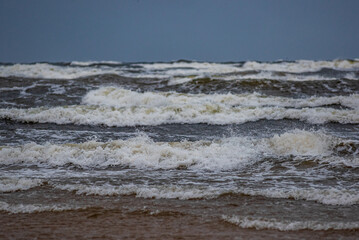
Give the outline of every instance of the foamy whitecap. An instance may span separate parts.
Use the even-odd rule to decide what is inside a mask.
[[[256,190],[252,189],[239,189],[237,193],[241,193],[253,196],[263,196],[271,198],[283,198],[299,200],[315,201],[316,202],[328,205],[350,205],[359,204],[359,192],[345,189],[328,188],[326,189],[309,188],[305,189],[301,188],[283,189],[277,188],[269,188],[267,189]]]
[[[122,165],[140,168],[170,169],[182,167],[218,170],[235,169],[257,161],[261,155],[265,155],[284,156],[289,155],[306,156],[319,156],[318,161],[329,161],[328,155],[333,151],[333,147],[339,142],[339,139],[317,132],[311,132],[296,130],[280,135],[276,135],[271,138],[257,139],[253,139],[245,137],[230,137],[215,141],[175,142],[155,142],[148,137],[143,135],[126,140],[119,140],[107,142],[101,142],[91,141],[79,144],[62,144],[60,145],[48,143],[43,145],[32,143],[16,147],[0,147],[0,163],[5,164],[31,163],[34,164],[47,164],[53,166],[61,166],[69,163],[84,167],[104,167]],[[346,157],[341,160],[346,162]]]
[[[73,210],[86,209],[87,207],[72,206],[66,205],[58,205],[54,204],[50,205],[38,204],[13,204],[0,201],[0,211],[2,211],[13,214],[24,213],[48,212],[55,212]]]
[[[120,74],[123,72],[117,68],[101,67],[103,68],[89,67],[65,66],[55,65],[47,63],[38,63],[34,64],[19,64],[0,66],[0,77],[8,77],[12,76],[19,77],[35,78],[56,79],[73,79],[77,78],[97,75],[104,74]]]
[[[76,192],[77,194],[94,195],[110,196],[123,195],[134,195],[137,197],[145,198],[168,199],[179,199],[184,200],[206,198],[214,198],[220,195],[222,191],[218,189],[214,188],[189,186],[167,185],[153,186],[139,186],[132,184],[120,186],[103,185],[99,186],[78,184],[69,184],[65,185],[53,185],[57,188],[63,190]]]
[[[168,77],[183,76],[205,76],[215,74],[223,74],[235,72],[241,69],[234,64],[217,63],[201,62],[175,62],[173,63],[155,63],[137,64],[133,64],[136,66],[140,66],[144,69],[149,73],[156,75],[160,75]]]
[[[268,144],[270,145],[270,149],[277,155],[314,155],[312,156],[321,155],[327,155],[331,153],[333,146],[336,142],[334,138],[319,132],[312,132],[301,130],[296,130],[279,135],[276,135],[269,139]]]
[[[216,75],[212,76],[212,78],[220,80],[230,81],[243,80],[267,80],[292,81],[296,82],[313,81],[329,81],[338,80],[338,78],[332,77],[327,77],[317,74],[314,73],[309,75],[303,75],[292,73],[286,73],[276,74],[276,72],[265,71],[261,71],[256,73],[250,74],[242,74],[244,75],[236,74]],[[349,73],[345,75],[346,80],[347,79],[354,80],[358,80],[357,79],[354,74],[350,73]]]
[[[231,74],[255,71],[259,74],[253,73],[242,77],[248,79],[270,79],[302,81],[307,80],[328,80],[321,77],[317,78],[312,76],[299,76],[289,75],[284,77],[274,75],[270,72],[298,73],[309,72],[315,72],[325,68],[340,70],[357,70],[359,67],[359,60],[353,60],[314,61],[306,60],[299,60],[292,62],[257,62],[249,61],[242,64],[217,63],[201,62],[184,62],[162,63],[137,63],[122,65],[118,62],[107,61],[101,62],[73,62],[69,65],[60,65],[48,63],[24,64],[4,65],[0,65],[0,77],[7,77],[12,76],[19,77],[57,79],[73,79],[77,78],[103,74],[114,74],[129,77],[134,77],[141,78],[145,77],[154,78],[165,78],[175,80],[179,77],[186,77],[188,80],[194,77],[210,77],[224,79]],[[242,79],[239,74],[236,79]],[[133,71],[137,72],[134,75]]]
[[[232,216],[222,215],[222,219],[227,222],[237,225],[242,228],[254,228],[258,230],[267,229],[271,229],[283,231],[311,230],[350,230],[359,229],[359,222],[331,222],[309,221],[296,221],[282,220],[271,218],[259,218],[244,216]]]
[[[267,71],[290,72],[294,73],[309,72],[313,72],[321,70],[323,68],[328,68],[340,70],[355,70],[359,68],[359,61],[355,60],[344,60],[322,61],[299,60],[292,62],[281,62],[273,63],[261,62],[249,61],[245,63],[242,67],[243,70],[254,70]]]
[[[74,192],[77,194],[91,195],[110,196],[132,195],[143,198],[170,199],[179,199],[184,200],[205,198],[207,199],[216,198],[224,194],[244,194],[252,196],[262,196],[270,198],[275,198],[290,199],[312,201],[327,205],[341,205],[346,206],[359,204],[359,195],[356,191],[352,191],[344,189],[337,189],[331,188],[325,189],[307,188],[294,188],[290,189],[282,188],[256,189],[236,189],[232,187],[228,189],[211,187],[182,185],[142,185],[128,184],[119,186],[115,186],[107,184],[101,185],[69,184],[63,185],[59,184],[55,184],[54,187],[58,189]]]
[[[247,139],[243,138],[231,138],[210,142],[205,141],[189,142],[154,142],[146,136],[142,136],[126,140],[120,140],[104,143],[93,141],[86,142],[81,144],[65,144],[61,145],[51,144],[40,145],[33,143],[17,147],[2,147],[0,150],[0,162],[3,164],[28,163],[37,164],[47,164],[53,166],[61,166],[70,163],[84,167],[104,167],[120,165],[130,166],[140,168],[157,168],[168,169],[182,167],[187,167],[216,170],[237,168],[249,163],[256,154],[251,142]]]
[[[347,96],[323,97],[314,97],[298,99],[260,95],[256,93],[238,94],[191,94],[187,94],[171,92],[144,92],[144,93],[113,87],[102,87],[98,89],[88,92],[83,98],[83,103],[91,105],[102,105],[118,107],[134,107],[138,106],[155,107],[159,107],[163,106],[170,107],[180,107],[184,105],[197,105],[216,104],[226,106],[249,106],[256,107],[267,106],[290,107],[299,108],[310,107],[314,107],[337,104],[355,109],[359,108],[359,94],[354,94]]]
[[[71,65],[80,66],[88,66],[98,64],[102,64],[117,65],[122,63],[123,62],[113,61],[73,61],[72,60]]]
[[[235,124],[240,124],[251,121],[267,120],[293,119],[307,122],[313,124],[323,124],[329,122],[336,122],[344,124],[354,124],[359,123],[359,110],[343,110],[328,108],[307,108],[297,109],[281,107],[263,107],[229,106],[218,104],[209,103],[196,105],[190,104],[176,107],[172,105],[171,106],[149,107],[145,106],[127,107],[94,106],[86,105],[81,105],[65,106],[49,108],[44,107],[23,109],[15,108],[5,108],[0,109],[0,118],[25,122],[67,124],[95,125],[118,126],[127,126],[154,125],[184,123],[193,124],[204,123],[216,125]]]
[[[31,122],[65,124],[76,124],[118,126],[155,125],[177,123],[189,123],[194,124],[198,123],[219,124],[237,124],[264,119],[270,120],[287,119],[296,119],[316,124],[320,124],[328,122],[351,123],[359,123],[359,95],[355,94],[349,96],[327,97],[314,97],[303,99],[295,99],[280,97],[272,97],[255,94],[215,94],[211,95],[205,94],[184,94],[169,92],[147,92],[143,93],[112,87],[103,87],[97,90],[91,91],[83,97],[83,105],[65,106],[50,108],[41,107],[37,108],[21,109],[14,108],[0,109],[0,118],[7,118],[20,121]],[[334,104],[338,104],[352,108],[344,110],[320,107]]]
[[[44,183],[43,182],[41,179],[25,178],[3,178],[1,179],[0,180],[0,192],[10,192],[26,190],[39,186],[40,186]]]

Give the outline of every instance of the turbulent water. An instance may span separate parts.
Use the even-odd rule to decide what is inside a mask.
[[[359,60],[301,61],[217,63],[183,61],[158,63],[82,62],[60,63],[0,64],[0,212],[15,217],[20,214],[70,212],[98,208],[132,214],[162,216],[178,214],[178,219],[193,216],[220,224],[228,224],[237,229],[275,230],[287,232],[303,230],[312,231],[341,231],[348,238],[347,232],[356,234],[359,224]]]

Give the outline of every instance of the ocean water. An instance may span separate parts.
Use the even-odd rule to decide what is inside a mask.
[[[145,63],[95,62],[0,64],[0,207],[1,223],[0,237],[7,238],[87,238],[151,237],[156,238],[196,237],[203,238],[257,238],[310,239],[315,235],[324,238],[354,239],[359,237],[359,60],[250,62],[218,63],[184,61]]]

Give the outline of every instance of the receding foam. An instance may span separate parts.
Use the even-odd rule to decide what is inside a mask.
[[[188,199],[214,198],[218,196],[223,192],[216,188],[203,187],[189,186],[165,185],[156,185],[150,186],[130,184],[119,186],[104,185],[98,186],[92,186],[80,184],[74,184],[60,185],[58,184],[53,187],[63,190],[70,191],[74,191],[78,194],[93,195],[109,196],[124,195],[134,195],[137,197],[145,198],[168,199],[173,199],[190,200]]]
[[[43,182],[41,179],[25,178],[17,178],[13,177],[15,178],[1,178],[0,181],[0,192],[10,192],[26,190],[39,186],[40,186],[44,183]]]
[[[86,207],[82,207],[66,205],[58,205],[54,204],[50,205],[38,204],[13,204],[0,201],[0,211],[3,211],[12,214],[27,213],[48,212],[56,212],[72,210],[86,209]]]
[[[359,222],[331,222],[309,221],[288,221],[271,218],[258,218],[243,216],[232,216],[222,215],[222,219],[227,222],[237,225],[242,228],[254,228],[258,230],[267,229],[271,229],[283,231],[313,230],[350,230],[359,229]]]

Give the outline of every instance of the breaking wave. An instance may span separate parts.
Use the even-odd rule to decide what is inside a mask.
[[[149,108],[152,107],[180,107],[184,105],[208,105],[239,106],[261,107],[266,106],[291,107],[295,108],[316,107],[336,104],[355,109],[359,109],[359,94],[354,94],[347,96],[323,97],[313,97],[301,99],[297,99],[282,97],[267,96],[254,93],[255,94],[230,94],[214,94],[210,95],[206,94],[187,94],[171,92],[146,92],[142,93],[115,87],[103,87],[96,90],[91,91],[84,96],[83,103],[91,105],[102,105],[118,107],[129,107],[144,106]]]
[[[43,123],[69,124],[86,125],[129,126],[153,125],[186,123],[191,124],[204,123],[216,125],[237,124],[242,124],[246,122],[262,120],[273,120],[290,119],[304,121],[313,124],[323,124],[329,122],[337,122],[343,124],[355,124],[359,123],[359,110],[343,110],[319,107],[317,108],[306,108],[298,109],[278,107],[244,107],[238,106],[232,107],[209,103],[202,105],[187,105],[178,107],[174,106],[166,107],[116,107],[100,106],[78,105],[49,108],[45,107],[22,109],[12,108],[0,109],[0,118],[24,122]]]
[[[36,164],[48,164],[52,166],[61,166],[71,163],[83,167],[104,167],[122,165],[140,168],[159,168],[168,169],[182,167],[191,167],[214,169],[228,169],[238,167],[250,161],[255,154],[255,149],[250,147],[251,143],[246,139],[241,138],[233,139],[224,139],[218,142],[199,141],[195,142],[154,142],[146,136],[140,136],[127,140],[118,140],[105,143],[93,141],[86,142],[81,144],[65,144],[61,145],[51,144],[40,145],[33,143],[17,147],[2,147],[0,150],[0,163],[5,164],[27,163]]]
[[[318,71],[324,68],[329,68],[339,70],[351,70],[359,68],[359,62],[356,58],[356,60],[344,60],[322,61],[299,60],[292,62],[285,62],[271,63],[261,62],[249,61],[245,63],[242,67],[243,69],[250,70],[272,71],[285,72],[297,73],[306,72],[313,72]]]
[[[295,119],[315,124],[322,124],[327,122],[352,123],[359,123],[359,95],[331,97],[313,97],[305,99],[293,99],[281,97],[270,97],[257,94],[216,94],[212,95],[200,94],[184,94],[169,92],[160,93],[154,92],[141,93],[117,88],[105,87],[89,92],[83,99],[84,105],[78,105],[55,107],[51,108],[43,107],[23,109],[15,108],[0,109],[0,118],[27,122],[94,125],[119,126],[154,125],[180,123],[189,123],[194,124],[198,123],[217,124],[237,124],[264,119],[270,120],[289,119]],[[339,104],[350,109],[336,109],[324,106]]]
[[[127,166],[139,168],[169,169],[182,168],[193,168],[217,170],[235,169],[257,161],[263,155],[284,156],[288,155],[301,156],[317,156],[324,161],[331,161],[329,155],[336,151],[336,145],[344,143],[340,139],[318,132],[311,132],[300,130],[297,130],[263,139],[253,139],[246,137],[232,137],[211,141],[155,142],[147,136],[143,135],[125,140],[120,140],[105,142],[90,141],[78,144],[64,144],[60,145],[48,143],[44,145],[32,143],[16,147],[7,146],[0,148],[0,164],[17,164],[21,163],[38,164],[45,164],[53,166],[62,166],[68,164],[73,164],[82,167],[90,167]],[[353,161],[342,157],[340,161],[336,161],[340,164],[348,162],[351,167],[359,164],[357,156]]]

